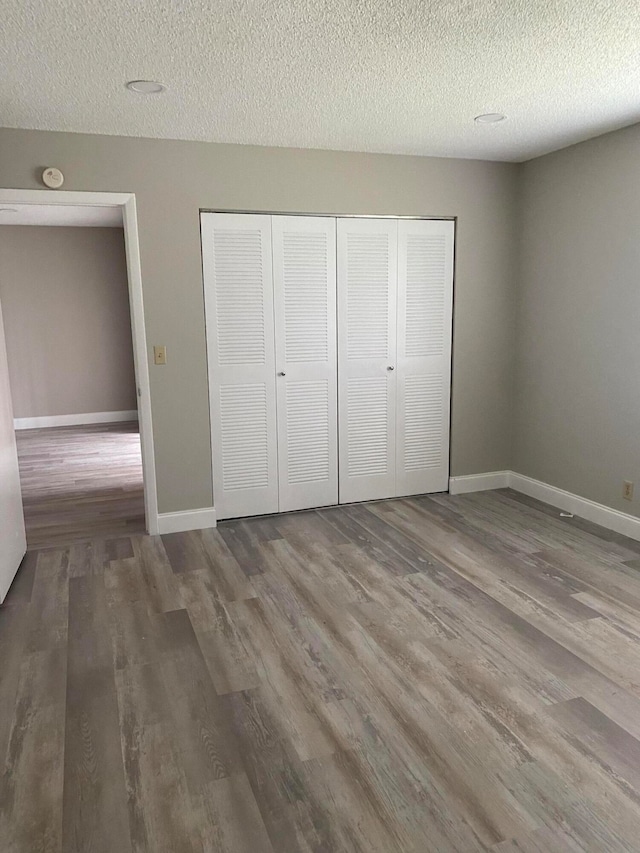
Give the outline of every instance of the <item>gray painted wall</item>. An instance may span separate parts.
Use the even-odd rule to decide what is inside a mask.
[[[514,466],[516,471],[630,514],[640,515],[640,126],[634,126],[528,162],[523,166],[521,257],[519,280],[515,387]],[[635,481],[637,494],[633,502],[622,500],[622,480]]]
[[[137,196],[146,327],[149,345],[166,344],[169,364],[151,367],[151,395],[160,513],[211,506],[212,498],[206,357],[198,209],[209,208],[337,213],[457,216],[455,331],[453,352],[452,475],[460,475],[507,468],[511,460],[514,314],[515,301],[517,165],[501,163],[153,140],[0,129],[0,187],[42,188],[38,178],[44,166],[55,165],[65,173],[64,190],[134,192]]]
[[[14,413],[15,418],[132,410],[137,408],[136,400],[126,264],[123,231],[117,228],[93,228],[14,226],[0,226],[0,300],[3,308]]]

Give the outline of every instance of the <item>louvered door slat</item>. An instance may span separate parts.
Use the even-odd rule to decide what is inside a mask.
[[[348,380],[347,387],[347,473],[349,478],[388,474],[389,457],[387,447],[389,441],[388,430],[388,399],[387,380],[385,375],[381,378],[373,377],[353,377]]]
[[[339,379],[340,503],[388,497],[395,494],[395,417],[396,375],[394,371],[396,346],[397,220],[355,219],[338,219],[338,371]]]
[[[396,481],[397,495],[405,495],[443,491],[448,488],[449,468],[449,421],[450,401],[454,223],[449,221],[416,221],[404,220],[398,223],[398,348],[397,369],[398,383]]]
[[[273,290],[270,216],[203,213],[201,217],[211,416],[215,515],[220,519],[278,511],[275,363],[273,324]]]
[[[273,216],[272,221],[275,306],[279,491],[279,508],[283,511],[338,503],[336,352],[336,292],[335,219],[326,217],[303,217]]]

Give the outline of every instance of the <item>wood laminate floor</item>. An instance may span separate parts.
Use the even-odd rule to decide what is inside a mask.
[[[32,548],[66,543],[79,539],[145,531],[142,464],[138,423],[115,423],[16,431],[28,546]]]
[[[5,768],[0,783],[0,847],[4,853],[131,853],[268,853],[360,851],[367,853],[634,851],[640,850],[640,545],[505,490],[454,497],[446,495],[351,506],[222,524],[216,529],[160,537],[131,536],[29,552],[0,615],[0,753]]]

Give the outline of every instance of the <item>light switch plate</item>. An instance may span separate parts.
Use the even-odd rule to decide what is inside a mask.
[[[157,365],[166,365],[167,361],[166,352],[166,346],[163,345],[159,346],[154,346],[154,363]]]

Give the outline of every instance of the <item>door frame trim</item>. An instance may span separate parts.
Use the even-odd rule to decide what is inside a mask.
[[[245,214],[256,215],[313,217],[318,218],[324,217],[336,219],[340,218],[347,219],[351,218],[364,219],[422,220],[452,221],[457,222],[458,217],[450,215],[410,215],[346,213],[326,212],[293,211],[273,210],[228,209],[220,208],[200,208],[199,213]]]
[[[136,201],[135,193],[122,193],[79,191],[12,189],[0,189],[0,204],[65,205],[80,205],[94,207],[120,208],[122,212],[124,233],[130,308],[130,313],[140,430],[143,471],[145,514],[147,531],[153,535],[158,534],[158,506],[149,371],[146,336]]]

